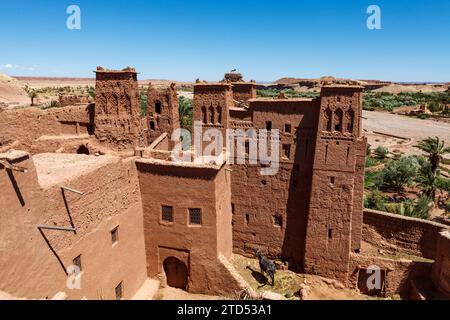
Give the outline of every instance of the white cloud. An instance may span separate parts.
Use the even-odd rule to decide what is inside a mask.
[[[37,67],[37,65],[27,66],[22,66],[10,64],[8,63],[9,64],[0,65],[0,70],[6,70],[6,69],[10,70],[14,69],[16,70],[29,71],[35,71]]]
[[[1,66],[1,69],[11,69],[15,68],[15,66],[11,64],[5,64]]]

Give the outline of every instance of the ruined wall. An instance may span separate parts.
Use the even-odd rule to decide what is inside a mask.
[[[261,165],[237,164],[232,165],[232,201],[234,210],[233,219],[233,239],[235,252],[242,254],[253,254],[258,248],[272,258],[282,258],[290,261],[294,267],[302,264],[305,234],[307,207],[308,209],[314,142],[318,112],[318,100],[268,100],[258,99],[249,101],[249,112],[252,116],[251,128],[259,129],[266,129],[266,123],[270,121],[272,130],[278,129],[280,134],[279,169],[275,175],[261,175]],[[230,122],[234,124],[233,128],[245,130],[249,127],[237,119],[231,118]],[[283,154],[283,145],[289,146],[289,155]]]
[[[432,278],[435,285],[450,298],[450,231],[440,233],[437,241],[437,245],[435,262],[433,266]]]
[[[172,132],[180,127],[178,109],[178,98],[175,85],[173,82],[167,89],[158,89],[149,84],[147,96],[147,112],[148,142],[151,143],[163,133],[169,133],[169,141]]]
[[[230,192],[222,189],[228,185],[229,175],[223,168],[220,170],[208,168],[170,165],[163,163],[146,162],[144,158],[136,162],[142,194],[142,201],[144,218],[145,245],[147,257],[147,270],[150,278],[164,271],[163,266],[167,258],[174,257],[183,262],[188,271],[188,291],[194,293],[231,294],[236,289],[236,282],[226,271],[219,259],[219,253],[229,258],[231,251],[231,241]],[[189,225],[189,208],[200,208],[202,213],[202,225]],[[162,221],[162,206],[173,206],[173,222]]]
[[[406,260],[394,260],[380,257],[364,256],[354,253],[350,253],[349,274],[347,285],[352,288],[358,288],[358,277],[362,277],[365,276],[358,273],[362,272],[367,275],[367,268],[370,266],[377,266],[386,273],[385,280],[385,296],[388,297],[398,294],[404,298],[408,298],[411,288],[411,281],[418,279],[429,278],[431,271],[432,263]],[[364,289],[365,282],[362,288],[360,288],[364,293],[365,287]]]
[[[56,108],[45,110],[34,108],[29,108],[14,110],[4,110],[0,112],[0,147],[14,143],[14,148],[28,151],[33,154],[45,151],[48,145],[47,151],[52,149],[57,150],[64,141],[51,138],[60,135],[87,135],[92,133],[93,127],[92,107],[89,105],[81,105],[72,107]]]
[[[248,104],[248,100],[256,98],[256,84],[254,83],[239,82],[236,82],[232,83],[233,87],[232,86],[233,96],[233,100],[238,102],[243,102],[241,103]]]
[[[306,272],[345,281],[348,273],[349,261],[349,254],[352,248],[352,222],[358,218],[352,215],[359,213],[353,209],[356,203],[354,190],[357,161],[361,148],[365,146],[365,141],[361,136],[361,121],[359,120],[362,108],[361,94],[362,88],[355,86],[324,86],[321,91],[319,126],[316,142],[311,195],[307,226],[305,252],[305,263],[304,267]],[[358,201],[357,205],[362,207],[362,201]]]
[[[40,186],[33,160],[30,158],[17,164],[28,169],[27,173],[15,172],[8,173],[4,168],[0,168],[0,186],[2,193],[0,200],[0,289],[20,297],[33,298],[50,298],[59,291],[65,291],[70,299],[79,299],[83,297],[90,299],[114,299],[116,286],[123,280],[123,298],[128,299],[138,290],[146,278],[142,215],[136,174],[129,162],[122,162],[119,158],[115,162],[96,170],[87,172],[63,183],[85,192],[84,196],[66,192],[62,193],[59,183],[45,188]],[[65,271],[80,253],[82,263],[81,290],[71,290],[66,287],[67,276]],[[42,229],[42,234],[37,227],[39,224],[69,227],[73,224],[78,233]],[[119,227],[119,241],[113,245],[111,238],[111,229]]]
[[[143,139],[142,132],[143,128],[140,116],[140,103],[139,90],[137,80],[137,72],[132,68],[127,68],[120,71],[112,70],[108,70],[98,67],[96,73],[95,123],[95,134],[99,140],[112,143],[112,147],[126,148],[132,146],[143,145]]]
[[[438,223],[379,211],[364,209],[363,222],[363,240],[375,246],[386,250],[397,251],[423,257],[430,259],[435,259],[436,255],[436,248],[440,232],[444,230],[449,230],[449,227]]]
[[[88,104],[89,102],[89,97],[85,96],[81,96],[73,94],[60,94],[59,97],[59,103],[60,107],[62,107],[79,104]]]

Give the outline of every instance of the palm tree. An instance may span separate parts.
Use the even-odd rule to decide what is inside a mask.
[[[31,106],[34,106],[34,100],[37,96],[37,94],[35,90],[32,90],[28,92],[28,95],[31,99]]]
[[[192,122],[192,111],[193,107],[192,104],[192,100],[181,96],[179,98],[179,117],[181,124],[182,128],[190,129]]]
[[[423,192],[426,196],[430,198],[434,201],[436,197],[436,193],[439,188],[440,190],[438,183],[438,178],[440,174],[439,170],[438,169],[436,173],[434,173],[430,170],[429,170],[425,172],[421,172],[416,178],[416,181],[421,188]]]
[[[432,138],[431,136],[426,139],[422,140],[415,146],[424,152],[427,156],[430,162],[431,168],[432,173],[435,174],[445,154],[450,153],[450,147],[445,147],[445,141],[440,141],[439,137]]]

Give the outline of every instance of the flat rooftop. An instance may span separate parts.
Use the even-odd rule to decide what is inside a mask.
[[[44,153],[35,155],[32,157],[36,170],[39,184],[42,188],[47,189],[57,185],[59,185],[84,175],[88,174],[106,165],[120,161],[120,157],[109,155],[93,156],[81,154],[70,154]]]

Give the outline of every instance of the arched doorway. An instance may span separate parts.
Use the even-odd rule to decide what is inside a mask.
[[[167,280],[167,284],[168,286],[181,289],[186,290],[188,282],[188,271],[186,266],[183,262],[178,259],[174,257],[169,257],[164,260],[163,265]]]
[[[82,145],[77,149],[77,154],[82,154],[89,155],[89,150],[86,146]]]

